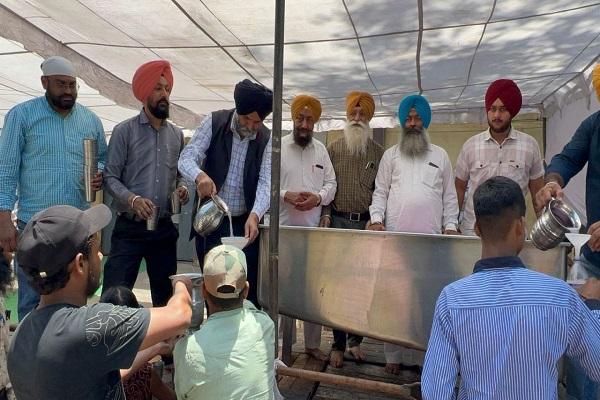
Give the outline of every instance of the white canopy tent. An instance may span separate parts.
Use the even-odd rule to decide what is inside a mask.
[[[390,127],[396,125],[396,109],[401,98],[408,93],[422,92],[430,101],[434,110],[434,122],[483,122],[486,118],[482,108],[485,90],[491,81],[500,78],[515,79],[523,92],[525,111],[537,111],[547,118],[547,159],[559,150],[583,118],[598,107],[590,88],[590,69],[600,53],[599,2],[588,1],[452,0],[306,0],[286,2],[283,98],[284,129],[290,129],[288,102],[298,93],[312,93],[322,100],[324,111],[318,130],[341,128],[345,114],[345,94],[350,90],[365,90],[375,95],[377,108],[372,127]],[[172,120],[179,125],[192,130],[209,111],[233,106],[232,92],[236,82],[247,77],[271,87],[273,81],[274,1],[254,0],[0,0],[0,127],[8,110],[17,103],[41,94],[39,63],[45,56],[62,55],[73,61],[84,82],[78,98],[101,117],[107,132],[118,122],[135,114],[140,106],[131,93],[130,81],[140,63],[159,58],[169,59],[173,66],[175,81],[172,97]],[[578,187],[575,202],[582,200],[582,188]]]

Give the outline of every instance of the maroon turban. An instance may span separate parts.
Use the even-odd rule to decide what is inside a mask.
[[[513,119],[518,113],[522,105],[522,97],[521,92],[514,81],[506,79],[501,79],[493,82],[487,90],[485,97],[485,103],[486,111],[489,111],[493,103],[499,98],[509,112]]]
[[[144,103],[151,94],[154,88],[159,81],[161,76],[165,76],[164,77],[172,88],[173,84],[173,76],[169,62],[164,60],[158,60],[145,63],[138,68],[135,73],[132,80],[132,87],[134,95],[140,102]]]

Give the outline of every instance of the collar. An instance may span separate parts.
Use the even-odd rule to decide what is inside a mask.
[[[150,125],[150,122],[145,110],[143,106],[142,108],[139,115],[139,121],[141,125]],[[161,127],[165,125],[166,124],[166,120],[162,120],[161,125]]]
[[[71,117],[76,111],[78,105],[77,100],[69,112],[65,115],[64,116],[55,110],[50,103],[50,99],[44,94],[43,99],[44,97],[44,103],[48,110],[53,113],[65,119]]]
[[[490,269],[509,268],[526,268],[521,259],[517,256],[508,256],[504,257],[494,257],[482,259],[476,262],[474,268],[473,272],[475,273]]]
[[[312,148],[315,146],[314,141],[316,140],[313,135],[312,139],[309,144],[308,143],[306,147],[299,146],[295,141],[293,136],[293,132],[282,138],[282,142],[291,146],[298,148],[299,150],[303,150],[307,149]]]
[[[508,135],[505,141],[510,139],[513,140],[517,140],[517,131],[513,128],[511,123],[511,127]],[[485,141],[495,141],[491,135],[490,131],[490,127],[485,131],[484,140]]]

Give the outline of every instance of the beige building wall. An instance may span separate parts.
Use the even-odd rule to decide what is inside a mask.
[[[453,166],[454,166],[460,151],[465,141],[472,136],[485,130],[488,128],[487,124],[478,124],[466,123],[464,124],[432,124],[428,130],[432,143],[444,148],[448,154]],[[543,157],[544,152],[543,145],[543,123],[539,114],[524,114],[517,117],[513,122],[513,126],[518,130],[531,135],[537,140]],[[395,128],[389,128],[385,130],[385,136],[384,146],[386,149],[394,145],[398,142],[400,131],[400,127]],[[532,226],[536,219],[531,200],[531,196],[529,193],[526,199],[527,209],[527,221],[529,230]],[[332,143],[343,135],[342,131],[330,131],[327,136],[327,144]]]

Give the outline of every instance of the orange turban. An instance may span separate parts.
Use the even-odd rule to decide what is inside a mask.
[[[164,77],[172,88],[173,84],[173,76],[169,62],[164,60],[158,60],[154,61],[148,62],[139,67],[134,74],[132,81],[132,87],[134,95],[143,104],[153,91],[155,86],[159,81],[161,76],[165,76]]]
[[[347,118],[351,115],[355,107],[360,106],[364,114],[370,122],[374,114],[375,109],[375,105],[373,97],[367,92],[353,91],[348,94],[346,98],[347,112]]]
[[[600,64],[597,64],[594,68],[592,74],[592,82],[598,101],[600,101]]]
[[[314,120],[316,122],[318,121],[322,113],[322,109],[320,101],[314,97],[307,95],[299,95],[294,98],[291,104],[291,114],[293,119],[295,120],[302,109],[308,108],[312,111]]]

